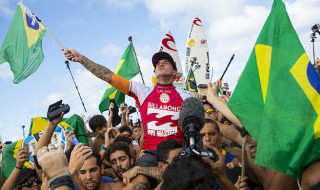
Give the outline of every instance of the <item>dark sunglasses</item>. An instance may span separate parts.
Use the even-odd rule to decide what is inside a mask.
[[[43,182],[39,179],[41,178],[36,178],[26,181],[23,185],[22,183],[22,187],[24,187],[31,188],[33,186],[33,182],[38,183],[36,184],[40,184]]]

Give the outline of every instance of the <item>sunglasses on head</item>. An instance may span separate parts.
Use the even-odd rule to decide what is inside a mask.
[[[36,184],[40,184],[43,182],[39,179],[41,178],[36,178],[26,181],[23,185],[22,183],[22,187],[24,187],[31,188],[33,186],[33,182],[38,183]]]
[[[214,110],[216,109],[210,109],[212,108],[205,110],[206,113],[211,114],[216,111]]]

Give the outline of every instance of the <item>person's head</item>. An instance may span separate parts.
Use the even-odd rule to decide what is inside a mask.
[[[167,167],[173,160],[181,151],[183,147],[181,142],[177,141],[173,139],[169,139],[158,144],[156,151],[156,155],[158,163],[158,167],[163,174],[164,172]]]
[[[112,143],[112,144],[108,146],[107,154],[106,157],[108,161],[109,161],[114,172],[120,180],[121,178],[122,180],[122,174],[124,173],[132,167],[134,163],[134,159],[133,159],[130,151],[129,144],[124,142],[115,142],[117,143]]]
[[[320,76],[320,66],[316,66],[318,67],[315,67],[315,69],[318,75]]]
[[[201,158],[197,157],[190,156],[188,157],[177,157],[173,160],[171,164],[169,164],[166,170],[163,175],[163,183],[160,190],[174,190],[178,189],[185,190],[213,190],[217,189],[215,177],[214,176],[211,167],[204,162]]]
[[[134,160],[136,159],[137,152],[138,152],[140,151],[135,149],[137,148],[132,144],[133,140],[131,138],[124,136],[120,136],[116,137],[116,138],[113,143],[120,142],[124,142],[128,144],[129,146],[131,155]],[[138,148],[139,150],[139,145]]]
[[[40,190],[41,188],[42,181],[41,180],[38,176],[36,172],[36,170],[28,168],[23,168],[18,177],[16,184],[16,189],[19,190]]]
[[[99,153],[93,150],[93,153],[87,158],[85,160],[82,166],[78,172],[78,177],[83,186],[88,190],[97,190],[102,184],[102,175],[103,171],[102,162]]]
[[[216,110],[208,101],[204,101],[206,102],[203,102],[203,104],[205,112],[205,118],[210,118],[208,119],[216,120],[217,118]]]
[[[250,158],[255,159],[257,148],[257,142],[248,132],[247,137],[248,135],[247,140],[247,144],[249,152]]]
[[[132,135],[132,131],[130,127],[126,126],[123,126],[119,128],[119,130],[121,134],[122,135],[127,137],[131,137]]]
[[[139,137],[142,135],[142,130],[139,124],[137,124],[133,126],[132,130],[133,132],[132,133],[132,137],[134,140],[138,142]]]
[[[315,189],[319,189],[320,185],[320,161],[316,161],[307,167],[303,172],[301,179],[301,186],[303,190],[307,189],[311,189],[311,188]],[[317,187],[319,188],[314,188]]]
[[[205,120],[204,118],[204,125],[202,129],[201,128],[200,133],[202,137],[202,141],[204,148],[207,148],[209,144],[210,145],[213,146],[218,149],[221,150],[221,145],[223,136],[217,123],[211,119],[206,118]]]
[[[158,80],[164,78],[168,80],[168,82],[170,82],[172,83],[177,73],[177,69],[176,64],[170,54],[169,54],[165,52],[158,52],[154,54],[152,58],[152,62],[155,69],[155,73],[156,77]]]
[[[89,126],[93,132],[97,134],[98,135],[103,136],[105,133],[107,129],[107,122],[104,116],[100,115],[95,115],[91,118],[90,118],[89,122]]]

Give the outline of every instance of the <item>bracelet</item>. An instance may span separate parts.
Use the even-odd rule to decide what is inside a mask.
[[[24,168],[20,168],[16,166],[15,166],[15,168],[22,170]]]
[[[63,186],[68,186],[73,188],[74,187],[72,179],[70,175],[71,174],[66,174],[68,175],[63,175],[53,179],[54,180],[50,180],[50,185],[49,185],[51,190],[53,190],[58,187]]]
[[[103,143],[101,147],[99,148],[106,151],[108,150],[107,147],[103,146],[105,145]]]

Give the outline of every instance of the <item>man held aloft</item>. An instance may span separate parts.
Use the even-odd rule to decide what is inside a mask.
[[[137,165],[142,166],[157,166],[157,161],[155,157],[155,151],[158,144],[163,141],[169,139],[175,139],[179,141],[183,141],[183,132],[180,128],[178,122],[180,107],[184,99],[195,96],[194,94],[188,91],[177,88],[175,88],[172,84],[177,73],[177,70],[175,62],[169,54],[164,52],[159,52],[153,55],[152,62],[155,69],[154,70],[157,80],[157,84],[153,87],[148,87],[140,83],[126,80],[120,76],[115,74],[107,68],[95,63],[81,54],[74,50],[66,49],[65,51],[65,55],[67,59],[80,63],[91,72],[99,78],[107,82],[124,93],[134,98],[140,110],[144,132],[144,141],[142,149],[145,150],[145,155],[139,159]],[[150,164],[148,160],[154,160]]]

